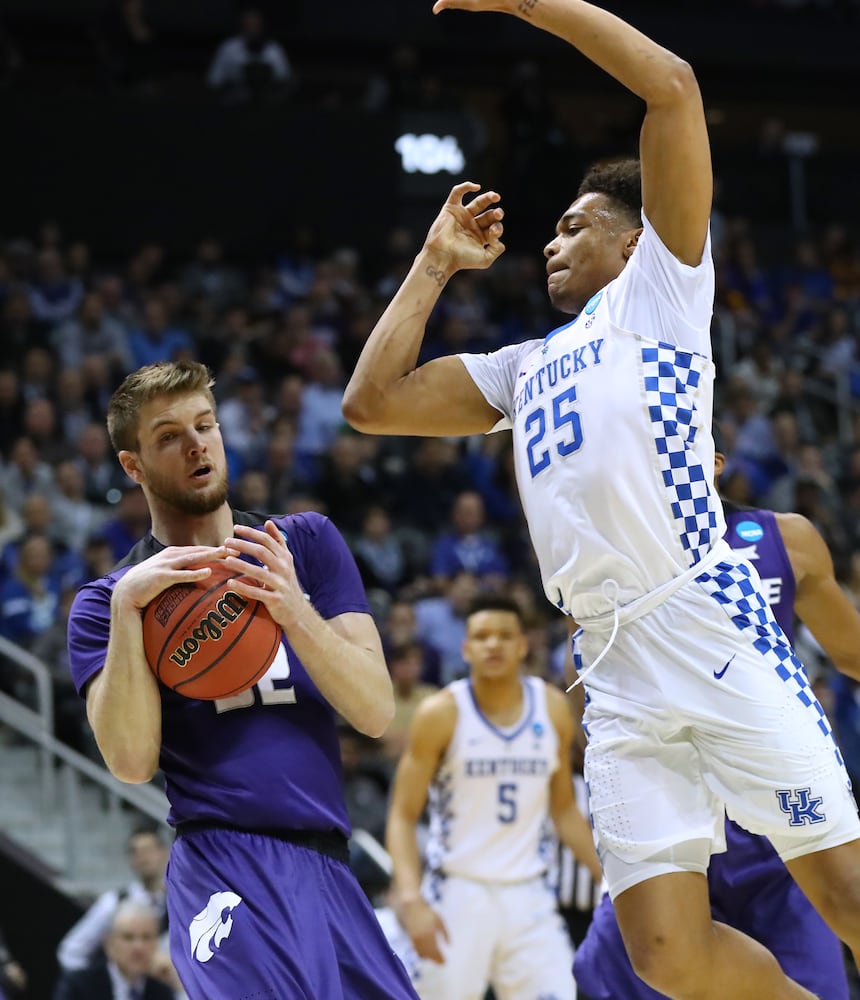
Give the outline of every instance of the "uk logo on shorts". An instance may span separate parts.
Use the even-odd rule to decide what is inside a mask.
[[[790,816],[789,825],[795,827],[825,822],[827,818],[825,814],[818,811],[823,803],[822,797],[812,797],[810,788],[777,790],[776,794],[781,810]]]
[[[192,919],[189,929],[192,956],[200,963],[206,963],[221,949],[221,945],[229,936],[232,930],[233,922],[232,911],[243,902],[242,897],[230,891],[219,891],[211,895],[205,908]]]

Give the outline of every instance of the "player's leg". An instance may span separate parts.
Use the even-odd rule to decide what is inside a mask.
[[[369,902],[350,869],[344,864],[324,859],[320,869],[321,888],[329,934],[340,972],[343,1000],[418,1000],[403,962],[394,952]]]
[[[758,941],[773,953],[786,975],[825,1000],[849,1000],[850,995],[842,944],[804,894],[767,838],[752,834],[727,821],[727,852],[712,857],[708,872],[709,893],[713,918],[734,927]]]
[[[596,908],[584,938],[576,949],[574,964],[574,974],[581,998],[584,994],[591,1000],[664,1000],[665,995],[657,992],[636,975],[627,954],[610,897],[607,893]]]
[[[500,925],[500,913],[494,904],[491,886],[458,877],[444,877],[431,873],[425,877],[424,893],[431,906],[440,914],[448,933],[448,941],[439,944],[446,961],[440,964],[424,959],[418,960],[412,982],[421,1000],[483,1000],[489,981],[491,958],[496,943]]]
[[[786,865],[800,887],[829,926],[848,946],[856,963],[860,969],[860,839],[855,839],[847,843],[806,854],[786,861]]]
[[[676,1000],[777,1000],[812,1000],[813,994],[787,978],[770,952],[747,936],[712,920],[705,876],[693,871],[666,872],[638,883],[620,893],[614,901],[620,929],[635,973],[656,990]]]
[[[563,921],[557,910],[554,894],[547,888],[542,879],[533,880],[497,888],[495,895],[502,920],[501,929],[491,971],[491,981],[497,1000],[532,1000],[536,997],[551,997],[555,1000],[576,1000],[576,988],[572,970],[573,950]]]

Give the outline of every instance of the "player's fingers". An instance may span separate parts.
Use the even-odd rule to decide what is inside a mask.
[[[273,521],[269,519],[265,523],[264,527],[266,532],[273,540],[279,548],[286,548],[287,544],[286,533],[281,530]]]
[[[279,545],[265,527],[261,529],[242,525],[234,525],[234,534],[241,536],[249,541],[256,543],[267,548],[274,553],[278,551]]]
[[[469,210],[476,218],[484,213],[501,200],[501,196],[495,191],[487,191],[475,196],[466,206]]]
[[[452,188],[447,201],[448,205],[454,205],[458,206],[462,205],[463,198],[467,193],[480,190],[480,185],[469,181],[459,183]]]
[[[441,934],[442,938],[449,943],[450,939],[447,928],[442,918],[437,915],[436,919],[437,929],[438,934]]]

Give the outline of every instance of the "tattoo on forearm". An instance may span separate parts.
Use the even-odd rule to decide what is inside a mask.
[[[525,18],[531,18],[535,9],[541,0],[521,0],[518,6],[518,10]]]
[[[447,280],[444,271],[438,270],[429,265],[426,267],[426,274],[434,280],[439,287],[443,287]]]

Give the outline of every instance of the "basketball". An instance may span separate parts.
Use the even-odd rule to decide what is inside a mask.
[[[265,673],[274,660],[283,633],[262,603],[254,600],[248,601],[231,588],[231,581],[243,576],[218,561],[207,563],[213,572],[206,579],[190,583],[177,584],[164,591],[145,608],[143,619],[143,638],[146,657],[153,672],[160,682],[177,693],[193,699],[213,700],[231,697],[251,688]]]

